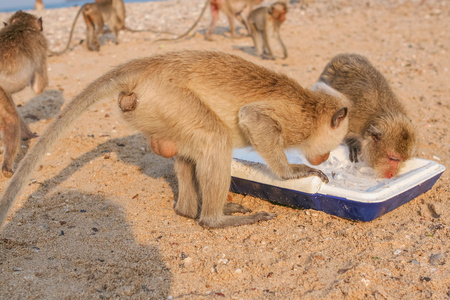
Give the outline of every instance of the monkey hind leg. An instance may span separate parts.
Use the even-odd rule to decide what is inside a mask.
[[[194,172],[195,164],[191,161],[183,157],[177,156],[174,164],[174,168],[177,176],[178,184],[178,195],[176,203],[174,207],[175,211],[179,215],[193,219],[197,218],[199,207],[198,197],[196,184],[195,179],[195,170]]]

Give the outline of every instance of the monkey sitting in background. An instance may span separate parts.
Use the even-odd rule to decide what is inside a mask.
[[[357,162],[359,155],[370,166],[374,169],[379,177],[391,178],[397,174],[403,162],[411,157],[416,144],[415,129],[402,104],[392,90],[386,79],[365,57],[355,54],[342,54],[336,56],[327,64],[319,78],[318,82],[323,82],[347,96],[350,101],[349,108],[349,130],[345,140],[349,148],[351,162]]]
[[[253,41],[258,54],[259,55],[264,58],[268,58],[272,59],[274,58],[269,41],[269,33],[273,32],[274,36],[282,47],[283,51],[283,59],[287,58],[287,51],[280,35],[280,25],[286,20],[287,6],[284,2],[276,2],[269,7],[260,7],[254,10],[249,14],[248,23]]]
[[[284,152],[285,148],[295,147],[301,150],[311,163],[319,164],[328,158],[329,152],[341,143],[347,131],[348,122],[345,96],[324,84],[318,86],[318,91],[305,90],[294,80],[285,75],[274,72],[233,55],[218,52],[198,51],[181,51],[133,60],[117,67],[94,81],[70,102],[54,120],[23,159],[0,200],[0,226],[4,222],[9,208],[36,166],[45,154],[82,112],[99,100],[116,95],[123,118],[150,141],[155,152],[165,157],[175,156],[174,166],[178,181],[178,198],[174,207],[176,214],[198,220],[201,225],[208,227],[222,227],[243,225],[274,218],[275,214],[263,212],[250,215],[230,215],[235,212],[244,213],[250,211],[238,204],[226,203],[230,185],[233,148],[253,146],[276,175],[285,180],[317,175],[323,182],[328,182],[327,176],[319,170],[306,165],[289,163]]]
[[[43,28],[42,23],[42,19],[21,11],[19,11],[12,15],[6,24],[0,31],[0,129],[4,146],[2,172],[5,177],[11,177],[13,172],[12,168],[16,157],[20,147],[20,136],[24,139],[29,139],[35,137],[35,135],[28,126],[19,114],[14,103],[11,95],[20,91],[30,84],[34,92],[38,94],[42,92],[48,83],[46,58],[47,52],[47,42],[42,32]]]

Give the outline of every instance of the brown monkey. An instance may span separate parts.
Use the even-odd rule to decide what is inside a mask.
[[[119,66],[94,81],[70,102],[48,127],[41,137],[23,159],[0,200],[0,226],[4,222],[8,209],[39,161],[74,120],[92,104],[104,98],[119,94],[130,95],[134,93],[139,101],[133,110],[122,112],[124,119],[148,138],[169,146],[176,150],[175,165],[179,188],[178,198],[174,208],[177,214],[191,218],[198,218],[201,225],[209,227],[236,226],[274,218],[275,214],[260,212],[252,215],[238,216],[227,215],[236,212],[247,212],[247,209],[237,204],[226,204],[231,177],[232,148],[252,145],[261,155],[276,174],[281,178],[288,179],[316,175],[326,182],[328,177],[319,170],[303,165],[289,164],[283,150],[287,147],[299,147],[312,162],[327,154],[341,142],[347,131],[347,109],[342,104],[343,100],[327,94],[332,89],[324,84],[324,89],[316,92],[304,89],[293,79],[258,66],[237,56],[218,52],[196,51],[182,51],[134,60]]]
[[[35,2],[34,9],[37,10],[43,10],[45,8],[42,0],[36,0]]]
[[[349,131],[346,137],[346,142],[349,147],[350,161],[357,162],[359,154],[381,177],[390,178],[396,175],[402,163],[411,157],[415,144],[415,129],[402,104],[392,90],[386,79],[365,57],[355,54],[342,54],[336,56],[329,62],[320,76],[319,81],[324,82],[345,95],[350,99],[349,112]]]
[[[204,37],[208,40],[212,40],[211,35],[216,26],[216,24],[219,19],[219,10],[226,14],[230,25],[230,33],[232,38],[236,37],[235,36],[235,18],[237,18],[246,28],[249,33],[249,28],[247,22],[247,18],[249,13],[253,8],[256,5],[260,4],[263,0],[206,0],[206,1],[199,16],[192,26],[184,33],[181,35],[172,39],[158,39],[153,42],[166,41],[173,41],[178,40],[186,36],[196,27],[198,23],[201,19],[208,6],[211,6],[212,20],[208,30],[207,30]]]
[[[273,58],[273,54],[269,42],[269,34],[272,30],[275,37],[283,49],[283,58],[287,58],[287,51],[280,35],[280,25],[286,20],[287,6],[285,2],[276,2],[269,7],[260,7],[254,10],[249,14],[248,23],[257,53],[263,57]]]
[[[47,49],[47,43],[46,39],[42,33],[42,19],[22,11],[18,11],[10,17],[9,21],[5,25],[0,31],[0,130],[2,134],[4,149],[3,157],[2,172],[5,177],[11,177],[13,172],[12,168],[17,154],[20,147],[20,136],[24,139],[29,139],[35,137],[35,135],[18,113],[11,95],[20,91],[30,84],[34,92],[38,94],[42,92],[48,83],[46,57]]]
[[[114,35],[114,41],[117,45],[119,31],[125,29],[125,8],[123,0],[101,0],[93,3],[87,3],[80,7],[74,19],[66,46],[62,51],[56,52],[51,52],[51,55],[59,55],[65,53],[69,48],[75,25],[81,13],[82,14],[87,28],[86,35],[86,41],[87,49],[91,51],[99,51],[100,47],[98,40],[98,36],[101,34],[106,22]]]

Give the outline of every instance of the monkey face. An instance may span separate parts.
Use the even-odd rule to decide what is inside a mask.
[[[390,178],[394,177],[398,172],[403,162],[410,158],[412,155],[415,143],[415,131],[410,121],[396,116],[392,116],[388,119],[377,120],[376,124],[371,124],[364,135],[364,140],[362,144],[362,149],[363,159],[375,170],[379,177]]]

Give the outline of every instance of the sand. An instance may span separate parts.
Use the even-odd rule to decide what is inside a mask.
[[[449,171],[445,172],[431,190],[386,215],[367,223],[338,218],[318,211],[297,209],[276,205],[257,198],[230,193],[231,200],[257,211],[266,211],[278,214],[275,220],[235,228],[203,229],[196,221],[177,216],[172,208],[177,190],[172,161],[147,152],[144,138],[121,120],[116,108],[116,99],[106,99],[88,109],[46,156],[18,200],[0,237],[0,299],[208,299],[450,299],[450,271]],[[110,35],[103,36],[100,53],[86,51],[84,44],[61,56],[48,58],[50,84],[43,94],[35,96],[29,87],[13,97],[33,131],[41,134],[59,110],[87,84],[114,66],[134,58],[181,49],[200,49],[225,51],[292,76],[307,88],[315,82],[326,63],[337,53],[353,52],[365,55],[386,77],[395,91],[405,103],[418,130],[418,144],[416,156],[450,166],[450,141],[448,136],[450,108],[450,36],[450,4],[447,0],[405,1],[309,0],[292,4],[281,33],[290,54],[287,59],[263,60],[256,56],[249,37],[230,40],[226,18],[222,17],[212,42],[204,41],[203,33],[210,22],[210,13],[206,14],[192,37],[175,43],[152,43],[156,38],[171,36],[148,32],[121,32],[119,46],[110,42]],[[152,28],[180,33],[193,23],[203,4],[203,0],[127,4],[127,25],[132,28]],[[52,50],[60,50],[65,44],[77,7],[33,12],[43,17],[45,34]],[[85,25],[78,21],[72,46],[84,38]],[[23,144],[19,160],[35,141]],[[4,189],[9,179],[0,178],[0,190]],[[0,13],[0,20],[6,20],[10,13]],[[276,46],[277,56],[281,57],[280,49]]]

